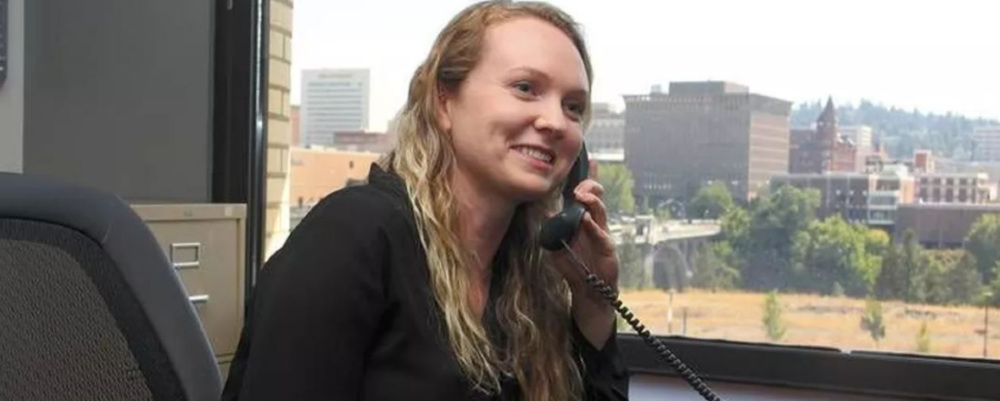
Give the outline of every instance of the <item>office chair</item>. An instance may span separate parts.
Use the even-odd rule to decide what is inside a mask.
[[[0,173],[0,400],[176,400],[197,401],[218,400],[221,392],[221,379],[206,335],[177,275],[145,223],[119,197],[99,191],[20,174]]]

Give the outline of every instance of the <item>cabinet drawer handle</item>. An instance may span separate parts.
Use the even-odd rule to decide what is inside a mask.
[[[199,268],[200,264],[201,244],[197,242],[193,242],[189,243],[172,243],[170,246],[170,256],[171,262],[174,268],[179,270],[184,269]],[[192,249],[194,253],[193,261],[179,262],[175,262],[177,252],[184,249]]]
[[[210,298],[211,297],[207,294],[203,294],[201,295],[197,295],[189,296],[189,302],[190,302],[195,305],[202,304],[207,304]]]

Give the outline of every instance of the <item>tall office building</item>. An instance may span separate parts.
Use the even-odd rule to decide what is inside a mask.
[[[368,69],[320,69],[320,70],[303,70],[301,109],[301,142],[303,146],[315,145],[334,146],[334,134],[339,131],[363,131],[369,128],[370,74]]]
[[[973,135],[973,157],[974,161],[989,162],[995,162],[1000,161],[1000,126],[993,126],[989,127],[980,127],[975,129]]]
[[[747,87],[728,82],[711,81],[707,82],[672,82],[666,94],[655,91],[647,95],[626,95],[625,159],[634,176],[636,195],[648,199],[650,206],[671,199],[691,199],[700,187],[713,182],[723,182],[737,199],[748,200],[774,175],[788,173],[790,102],[749,92]]]

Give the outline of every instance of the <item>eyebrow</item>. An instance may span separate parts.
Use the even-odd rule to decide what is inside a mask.
[[[551,76],[542,71],[532,67],[522,66],[520,67],[515,67],[510,69],[511,72],[518,72],[525,73],[534,78],[542,79],[549,83],[552,82]],[[587,97],[589,90],[585,88],[577,88],[569,90],[566,94],[573,96],[578,96]]]

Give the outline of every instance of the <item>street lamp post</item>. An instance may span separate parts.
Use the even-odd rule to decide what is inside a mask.
[[[983,356],[984,358],[988,357],[988,350],[989,328],[989,314],[990,304],[994,295],[991,291],[988,290],[983,293],[984,307],[984,327],[983,334],[984,332],[983,349]]]

